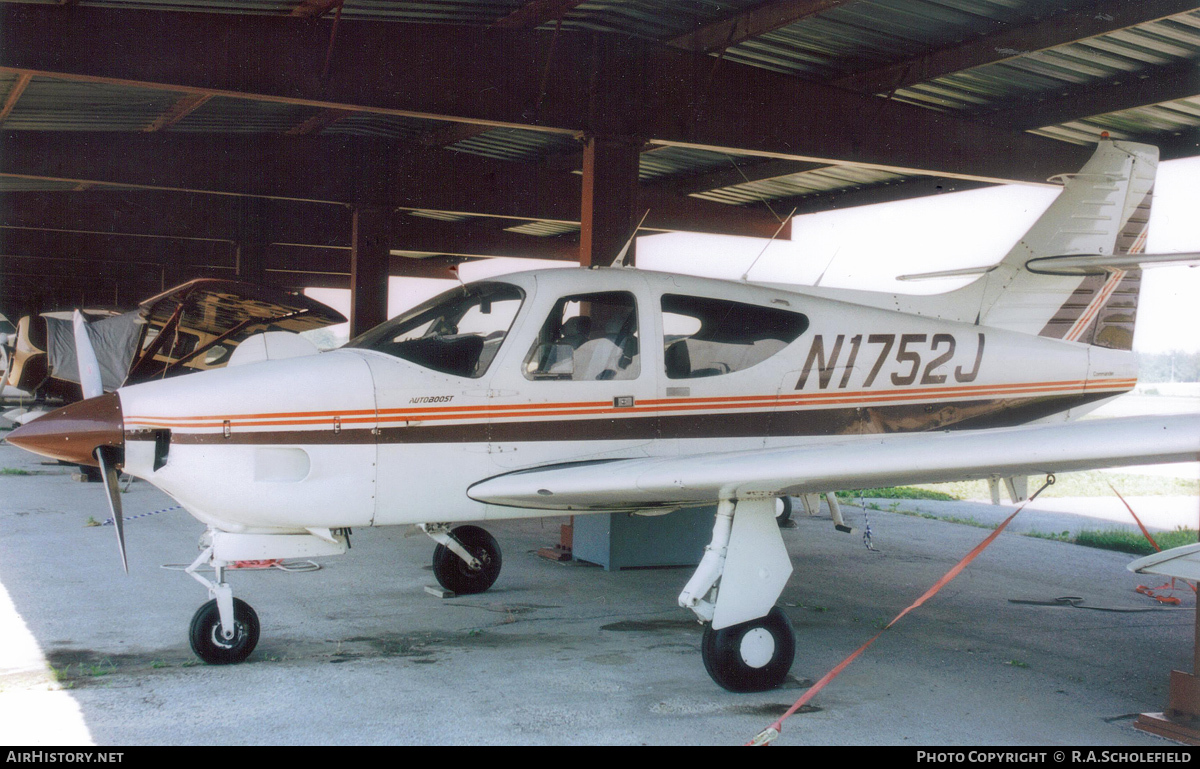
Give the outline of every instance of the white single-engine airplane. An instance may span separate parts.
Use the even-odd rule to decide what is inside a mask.
[[[328,353],[260,362],[126,387],[65,407],[12,432],[8,442],[47,456],[101,466],[116,520],[120,521],[117,467],[157,485],[208,527],[190,574],[210,589],[190,628],[192,649],[207,663],[238,663],[252,653],[260,633],[256,613],[233,595],[224,568],[238,560],[342,554],[352,527],[419,524],[437,543],[433,569],[442,585],[461,594],[487,591],[500,572],[501,551],[485,530],[458,522],[619,511],[659,514],[690,506],[718,503],[712,541],[678,601],[705,623],[702,654],[707,672],[724,688],[743,691],[769,689],[784,680],[794,657],[793,630],[775,603],[792,569],[774,514],[776,497],[884,485],[1032,474],[1200,458],[1200,416],[1073,420],[1137,383],[1131,341],[1142,265],[1194,261],[1198,255],[1144,256],[1146,227],[1158,152],[1154,147],[1104,139],[1082,172],[1069,176],[1058,199],[1004,260],[963,289],[925,298],[712,280],[622,268],[538,271],[455,287]],[[215,582],[197,573],[206,562],[216,568]]]

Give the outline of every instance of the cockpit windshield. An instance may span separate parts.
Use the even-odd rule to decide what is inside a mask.
[[[524,299],[524,292],[513,284],[490,282],[458,287],[435,297],[350,341],[346,347],[374,350],[392,355],[433,370],[462,377],[477,378],[485,374],[509,330]]]

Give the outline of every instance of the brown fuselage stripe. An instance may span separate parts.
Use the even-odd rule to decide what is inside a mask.
[[[893,389],[882,391],[844,391],[694,398],[657,399],[642,400],[631,408],[615,408],[608,401],[507,404],[493,404],[415,409],[354,410],[315,412],[290,412],[199,417],[161,417],[129,416],[125,423],[142,428],[219,428],[228,423],[231,428],[310,426],[346,425],[383,423],[405,421],[414,422],[525,417],[626,415],[639,412],[690,411],[755,407],[780,407],[806,405],[850,404],[864,406],[883,401],[923,400],[933,397],[959,397],[987,395],[1068,395],[1062,391],[1126,390],[1136,385],[1136,379],[1109,379],[1093,381],[1078,380],[1008,384]]]
[[[973,429],[1018,425],[1110,396],[1106,391],[1086,394],[970,400],[932,404],[919,403],[803,410],[715,414],[663,414],[613,419],[573,419],[530,421],[501,421],[456,425],[428,425],[380,428],[377,434],[370,429],[249,431],[233,431],[228,438],[220,433],[172,432],[172,443],[182,445],[333,445],[466,443],[547,441],[556,442],[715,438],[786,437],[927,431],[942,429]],[[127,430],[126,440],[145,440],[150,431]]]

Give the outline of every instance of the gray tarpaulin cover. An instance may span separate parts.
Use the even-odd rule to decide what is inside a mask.
[[[106,392],[117,389],[124,381],[133,358],[141,331],[140,311],[132,311],[119,315],[107,317],[87,323],[88,333],[100,367],[103,388]],[[48,360],[52,375],[63,380],[79,382],[78,367],[72,320],[47,317],[47,346]]]

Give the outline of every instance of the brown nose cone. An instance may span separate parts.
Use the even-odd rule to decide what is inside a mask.
[[[101,446],[123,447],[123,417],[120,400],[116,392],[102,395],[71,404],[40,417],[12,431],[7,438],[7,442],[39,455],[78,464],[99,466],[93,452]]]

